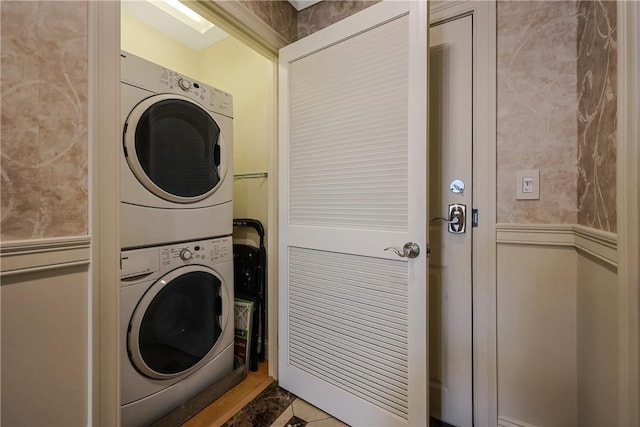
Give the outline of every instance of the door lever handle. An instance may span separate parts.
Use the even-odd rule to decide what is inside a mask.
[[[448,233],[459,234],[465,233],[466,226],[465,222],[466,210],[466,205],[458,204],[450,204],[448,209],[449,213],[449,218],[436,217],[431,219],[431,222],[441,220],[448,224]]]
[[[457,217],[455,217],[450,220],[441,217],[431,218],[432,223],[434,221],[441,220],[445,222],[445,223],[454,224],[458,224],[460,221],[461,220]]]
[[[420,249],[418,244],[413,242],[408,242],[404,244],[402,252],[396,248],[392,247],[388,247],[384,249],[385,251],[389,250],[393,252],[400,257],[408,258],[412,259],[417,257],[420,253]]]

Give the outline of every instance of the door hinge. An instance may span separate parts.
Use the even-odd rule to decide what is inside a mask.
[[[472,227],[478,227],[478,218],[479,216],[478,209],[472,209]]]

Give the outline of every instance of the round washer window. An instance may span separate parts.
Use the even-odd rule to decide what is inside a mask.
[[[190,203],[203,199],[214,191],[223,178],[222,155],[222,137],[220,128],[211,115],[197,104],[187,98],[182,99],[179,95],[158,95],[147,99],[135,107],[129,116],[124,133],[124,141],[128,162],[133,172],[141,183],[151,192],[164,199],[182,203]]]
[[[133,316],[129,342],[130,351],[134,364],[143,374],[156,378],[171,378],[182,374],[197,366],[201,362],[205,362],[207,354],[213,349],[222,332],[222,281],[213,274],[191,266],[175,270],[168,275],[175,276],[156,282],[142,299]],[[179,273],[175,273],[184,269],[196,270]]]

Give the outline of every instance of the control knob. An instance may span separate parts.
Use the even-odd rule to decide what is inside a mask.
[[[191,83],[188,81],[181,78],[181,79],[178,80],[178,84],[180,88],[186,91],[187,90],[191,87]]]
[[[182,249],[179,255],[181,259],[187,261],[191,259],[193,255],[192,251],[190,249],[186,248],[184,249]]]

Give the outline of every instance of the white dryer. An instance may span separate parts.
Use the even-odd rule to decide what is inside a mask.
[[[228,237],[125,251],[121,252],[120,325],[121,363],[121,420],[124,427],[149,425],[209,385],[233,371],[234,333],[233,251],[232,238]]]
[[[232,233],[233,207],[232,145],[233,141],[232,96],[173,71],[123,51],[121,55],[121,95],[122,145],[120,194],[121,248],[132,248],[227,235]]]

